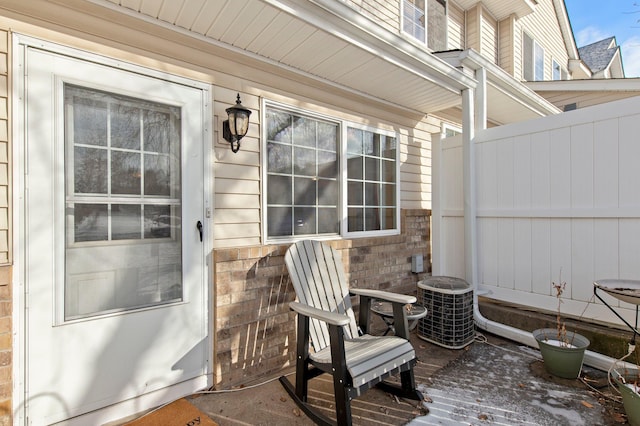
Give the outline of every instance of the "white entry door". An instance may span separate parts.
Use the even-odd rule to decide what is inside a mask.
[[[206,90],[30,47],[25,49],[25,148],[21,159],[24,221],[25,353],[25,414],[29,424],[50,424],[74,418],[70,424],[87,424],[129,414],[207,386],[209,354],[206,277],[203,236],[205,221],[203,157]]]

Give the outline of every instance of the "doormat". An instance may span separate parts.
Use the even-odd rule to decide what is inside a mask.
[[[183,398],[173,402],[135,420],[127,423],[123,426],[218,426],[218,424],[205,415],[192,404]]]

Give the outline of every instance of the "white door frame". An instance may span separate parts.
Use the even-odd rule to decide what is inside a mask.
[[[210,261],[212,246],[212,200],[214,178],[212,165],[213,153],[212,110],[212,89],[210,84],[162,72],[25,35],[13,33],[12,38],[13,57],[11,67],[13,79],[12,100],[12,185],[12,247],[14,255],[12,283],[13,321],[12,329],[13,381],[12,404],[14,424],[26,424],[25,398],[26,356],[25,346],[27,342],[25,318],[26,307],[25,290],[26,277],[25,268],[25,201],[23,196],[25,189],[25,146],[27,138],[24,91],[25,83],[24,70],[27,47],[36,47],[50,52],[153,77],[202,90],[205,94],[202,104],[204,177],[204,210],[202,214],[205,232],[203,238],[204,263],[207,267],[204,299],[207,325],[207,350],[210,355],[207,367],[207,387],[212,385],[214,367],[213,352],[213,328],[214,308],[211,302],[213,275]],[[160,390],[134,400],[124,401],[108,408],[107,416],[115,420],[167,402],[170,398]],[[177,386],[177,391],[186,394],[192,391],[187,384]],[[104,421],[104,410],[100,410],[94,419]],[[91,422],[92,412],[82,417],[84,421]]]

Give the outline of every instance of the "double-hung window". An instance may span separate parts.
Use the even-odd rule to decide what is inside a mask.
[[[402,24],[403,32],[422,42],[426,42],[426,9],[425,0],[402,0]]]
[[[266,154],[265,162],[266,238],[272,240],[305,237],[370,235],[384,233],[398,233],[398,182],[397,141],[395,133],[355,125],[345,121],[320,116],[267,103],[265,107],[265,124]]]
[[[522,59],[523,73],[523,77],[525,81],[540,81],[544,80],[544,50],[540,44],[536,42],[533,38],[526,33],[523,33]]]

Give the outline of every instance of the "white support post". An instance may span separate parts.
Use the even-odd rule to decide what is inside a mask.
[[[476,119],[475,125],[477,130],[487,129],[487,119],[488,115],[487,110],[487,76],[485,68],[480,68],[475,71],[475,76],[478,83],[476,87],[475,109]]]
[[[474,119],[474,91],[471,89],[466,89],[462,91],[463,131],[463,197],[464,205],[465,275],[466,280],[477,290],[477,261],[476,238],[476,208],[475,173],[475,158],[473,141],[475,132]]]

